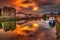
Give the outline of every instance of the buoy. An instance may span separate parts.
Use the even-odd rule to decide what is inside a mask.
[[[55,26],[55,20],[50,20],[49,23],[50,26],[53,27]]]

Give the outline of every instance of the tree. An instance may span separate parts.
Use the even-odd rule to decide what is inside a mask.
[[[43,15],[43,20],[46,20],[46,14]]]
[[[2,23],[0,21],[0,29],[2,29]]]
[[[2,9],[0,9],[0,15],[1,17],[1,13]]]

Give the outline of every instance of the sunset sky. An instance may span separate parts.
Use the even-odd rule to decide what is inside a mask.
[[[35,13],[35,14],[38,14],[38,13],[51,13],[51,12],[54,12],[55,13],[60,11],[60,0],[0,0],[0,8],[2,8],[6,6],[6,7],[14,7],[16,10],[18,14],[18,11],[21,11],[25,13],[32,13],[32,14]],[[27,24],[26,24],[27,26],[22,25],[21,27],[20,25],[16,25],[16,30],[14,30],[13,32],[12,31],[5,32],[4,29],[0,29],[0,40],[18,40],[19,39],[20,40],[20,34],[22,34],[23,32],[22,29],[26,28],[25,29],[29,29],[29,28],[32,28],[32,27],[30,27],[31,25],[29,24],[29,22],[31,23],[32,20],[31,20],[28,22],[28,20],[27,20]],[[50,39],[52,38],[53,39],[55,34],[56,35],[56,33],[54,31],[56,31],[56,29],[54,28],[51,29],[50,25],[48,23],[43,20],[43,21],[40,21],[40,19],[39,20],[35,20],[35,21],[33,20],[34,22],[36,21],[37,23],[34,23],[32,21],[33,25],[34,25],[33,28],[34,29],[34,26],[38,26],[39,28],[38,27],[36,32],[38,31],[39,32],[40,31],[41,34],[42,34],[42,36],[40,34],[38,36],[37,35],[35,35],[36,33],[34,35],[37,36],[35,37],[36,38],[36,37],[41,37],[46,39],[48,37],[49,38],[49,35],[51,38]],[[34,38],[34,36],[33,35],[31,37],[30,36],[27,36],[30,37],[30,38],[33,37]],[[28,35],[33,34],[33,33],[30,33]],[[19,35],[17,36],[17,34],[16,33],[18,33]],[[27,17],[29,18],[28,15],[26,16]],[[23,21],[26,21],[26,20],[23,20]],[[45,36],[48,36],[45,38]],[[19,14],[17,16],[19,15],[20,16]],[[43,34],[44,34],[44,37]],[[20,21],[20,22],[22,22]],[[14,28],[12,27],[12,28]],[[25,27],[23,28],[23,27]],[[42,34],[42,33],[44,33]],[[47,34],[45,35],[45,34]],[[42,15],[42,14],[41,14]],[[22,16],[22,15],[21,15]],[[40,16],[40,15],[39,15]],[[37,16],[36,16],[37,17]],[[10,21],[9,22],[10,22]],[[18,21],[19,22],[19,21]],[[23,22],[24,23],[24,22]],[[25,23],[26,23],[26,22]],[[8,25],[9,26],[9,25]],[[27,32],[28,32],[28,31]],[[42,33],[41,33],[42,32]],[[20,33],[20,34],[19,33]],[[37,33],[38,34],[38,33]],[[22,37],[21,38],[22,38]],[[39,38],[38,39],[39,39]]]
[[[9,6],[10,7],[11,6],[17,8],[15,9],[20,11],[21,9],[25,11],[30,11],[31,13],[32,9],[34,13],[35,9],[38,13],[43,12],[43,13],[46,12],[58,12],[60,9],[60,0],[0,0],[0,8],[5,6]],[[39,10],[36,10],[37,9]]]

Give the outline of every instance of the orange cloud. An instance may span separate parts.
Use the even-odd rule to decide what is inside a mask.
[[[12,4],[12,6],[16,7],[16,9],[19,9],[21,7],[26,8],[33,7],[31,8],[38,7],[36,3],[33,1],[30,2],[32,3],[22,3],[26,1],[27,0],[15,0]]]

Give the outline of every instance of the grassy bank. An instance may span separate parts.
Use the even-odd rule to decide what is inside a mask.
[[[60,40],[60,22],[59,24],[58,20],[56,20],[56,24],[57,34],[57,40]]]

